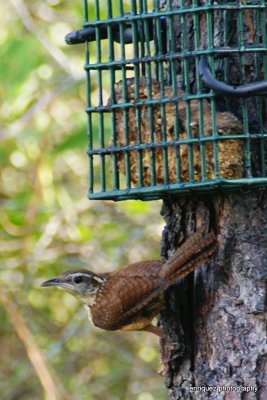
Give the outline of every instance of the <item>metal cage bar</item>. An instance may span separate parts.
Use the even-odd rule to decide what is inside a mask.
[[[122,200],[131,198],[149,200],[176,194],[202,193],[207,191],[235,189],[246,186],[267,186],[267,106],[264,93],[236,99],[220,96],[203,84],[200,75],[199,60],[207,54],[211,71],[218,80],[233,85],[246,84],[248,66],[252,65],[255,70],[255,80],[267,79],[266,1],[232,1],[228,2],[207,0],[200,5],[197,0],[189,2],[184,0],[160,2],[156,0],[120,0],[116,2],[108,0],[84,0],[84,29],[67,40],[86,40],[86,51],[85,68],[87,80],[87,93],[89,177],[89,198]],[[248,14],[255,29],[253,40],[249,36],[246,20]],[[257,110],[257,122],[251,120],[251,110],[254,106]],[[233,75],[233,68],[238,69],[238,74]],[[225,129],[228,122],[233,128]]]

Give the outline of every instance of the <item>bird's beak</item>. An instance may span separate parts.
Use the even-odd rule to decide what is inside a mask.
[[[46,281],[40,284],[42,285],[39,286],[43,287],[52,286],[63,287],[65,283],[64,279],[60,278],[53,278],[55,279],[51,279]]]

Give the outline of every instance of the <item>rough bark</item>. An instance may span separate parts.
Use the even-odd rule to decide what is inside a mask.
[[[174,198],[164,201],[162,211],[166,224],[162,239],[162,257],[167,258],[173,250],[201,224],[206,223],[218,233],[219,247],[216,255],[210,262],[170,289],[166,294],[166,300],[159,317],[165,333],[162,349],[163,362],[167,368],[166,383],[172,400],[191,399],[263,400],[267,398],[267,274],[267,189],[255,189],[183,198]],[[247,114],[246,129],[251,133],[255,133],[267,126],[265,99],[254,97],[245,100],[220,98],[215,99],[217,110],[226,110],[234,112],[244,124]],[[240,56],[230,56],[228,67],[227,83],[235,85],[253,81],[263,77],[256,74],[256,59],[251,53],[245,55],[240,66]],[[214,47],[223,46],[225,24],[229,33],[227,46],[236,46],[238,32],[236,20],[237,12],[229,13],[226,22],[221,12],[215,12],[213,16],[214,28]],[[255,139],[251,144],[252,171],[255,177],[259,175],[258,144]],[[186,20],[188,36],[188,49],[194,50],[193,20],[191,15]],[[177,51],[181,50],[182,21],[177,17],[175,21],[176,43]],[[200,47],[207,48],[205,15],[200,20]],[[195,86],[195,59],[189,60],[190,70],[189,77],[190,89],[194,94]],[[223,79],[223,65],[219,57],[214,63],[217,79]],[[244,18],[244,41],[246,45],[250,40],[249,29]],[[182,64],[177,61],[177,74],[182,73]],[[181,2],[177,0],[173,2],[174,7],[181,7]],[[182,4],[192,7],[192,1],[186,0]],[[260,109],[262,118],[258,118]],[[199,5],[207,3],[200,1]],[[228,2],[216,1],[222,4]]]
[[[241,192],[190,199],[183,199],[164,202],[162,212],[166,222],[162,243],[162,256],[167,257],[168,252],[176,248],[179,238],[189,235],[196,226],[205,222],[217,231],[220,245],[216,257],[207,265],[196,271],[194,275],[172,287],[166,295],[166,302],[161,314],[161,321],[166,335],[164,351],[164,362],[168,364],[168,375],[166,379],[173,400],[184,399],[267,399],[267,356],[266,333],[267,225],[267,190],[258,190],[245,193]],[[212,388],[210,392],[198,390],[194,392],[190,386]],[[248,393],[241,391],[242,387],[251,388]],[[219,391],[223,385],[227,389]]]

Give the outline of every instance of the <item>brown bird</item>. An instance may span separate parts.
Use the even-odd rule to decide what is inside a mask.
[[[165,85],[163,89],[157,80],[151,80],[151,90],[149,90],[147,77],[140,77],[138,84],[138,94],[135,89],[135,78],[126,78],[126,92],[124,98],[123,81],[118,82],[115,86],[115,96],[116,104],[127,102],[129,107],[116,108],[114,112],[116,141],[112,144],[118,147],[127,145],[134,146],[141,144],[161,143],[165,139],[169,144],[164,156],[163,146],[152,149],[142,149],[140,154],[137,149],[129,151],[129,170],[131,182],[136,187],[139,183],[139,167],[141,162],[142,180],[143,186],[148,186],[152,184],[152,161],[154,157],[155,167],[155,184],[196,181],[215,178],[215,170],[214,143],[211,136],[213,135],[211,105],[207,100],[187,100],[183,91],[179,90],[174,94],[172,87]],[[225,135],[241,134],[243,129],[241,123],[234,114],[227,112],[216,112],[216,122],[218,134],[223,138],[216,139],[218,154],[219,177],[227,179],[243,177],[243,140],[223,139]],[[204,136],[212,139],[204,142],[202,147],[198,141],[193,144],[179,144],[180,140],[200,137],[199,127],[202,118]],[[125,174],[127,169],[125,150],[117,154],[117,163],[119,171]],[[167,158],[167,166],[168,176],[164,179],[164,157]],[[175,136],[175,125],[179,121],[179,133]],[[148,101],[158,100],[159,104],[148,105]],[[206,177],[203,173],[205,169],[201,167],[201,159],[204,159],[204,166],[206,170]],[[192,174],[189,171],[190,158],[192,162]],[[189,118],[190,132],[186,123]],[[112,105],[111,98],[107,105]],[[126,139],[126,127],[128,132],[128,136]],[[166,135],[164,139],[163,129]],[[202,110],[199,108],[202,103]],[[138,107],[134,103],[139,103]],[[178,96],[179,100],[175,100]]]
[[[179,279],[183,278],[195,269],[207,261],[210,256],[215,252],[217,244],[214,232],[204,234],[203,227],[195,233],[192,234],[167,262],[157,261],[145,261],[132,264],[117,271],[109,273],[95,273],[86,269],[69,271],[54,279],[43,282],[40,286],[55,286],[65,290],[79,299],[89,311],[89,318],[97,327],[108,330],[118,330],[133,331],[146,330],[162,336],[161,328],[152,325],[152,320],[158,313],[162,303],[164,291]]]

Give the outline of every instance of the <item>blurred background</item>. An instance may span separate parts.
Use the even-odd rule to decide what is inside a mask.
[[[157,374],[160,368],[158,339],[149,333],[104,332],[88,324],[86,312],[75,298],[64,292],[39,288],[41,282],[71,268],[88,267],[96,271],[106,272],[135,261],[160,257],[160,243],[163,221],[160,212],[161,203],[130,201],[118,203],[103,201],[91,201],[87,200],[88,174],[85,99],[84,45],[67,46],[63,38],[68,32],[82,27],[83,15],[82,0],[0,0],[0,12],[2,19],[0,29],[0,143],[0,196],[1,200],[0,219],[0,386],[1,400],[23,399],[74,400],[123,400],[159,400],[168,398],[163,379]]]

